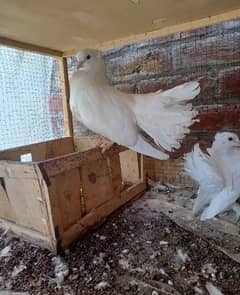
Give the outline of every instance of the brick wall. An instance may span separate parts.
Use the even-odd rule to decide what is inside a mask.
[[[123,91],[133,93],[146,93],[162,89],[166,89],[175,85],[201,77],[201,93],[198,98],[194,100],[195,107],[199,109],[200,122],[193,125],[191,133],[186,138],[181,148],[170,155],[172,159],[168,161],[158,161],[145,157],[145,167],[150,177],[155,180],[190,185],[191,181],[182,172],[183,161],[181,156],[186,152],[190,151],[194,143],[198,141],[204,145],[209,144],[217,130],[230,130],[240,132],[240,19],[223,23],[209,27],[142,42],[126,46],[105,52],[105,59],[107,66],[107,75],[111,83]],[[75,122],[75,135],[90,134]]]
[[[165,89],[196,78],[202,77],[201,84],[201,93],[194,103],[195,107],[199,109],[200,115],[199,114],[200,122],[192,125],[192,132],[186,139],[182,148],[171,155],[173,158],[177,158],[185,152],[190,150],[194,142],[199,140],[203,141],[210,141],[217,130],[225,130],[240,131],[240,20],[235,20],[216,25],[191,31],[176,34],[161,38],[129,45],[106,52],[105,57],[107,68],[107,75],[112,84],[116,86],[123,91],[134,93],[146,93],[160,89]]]

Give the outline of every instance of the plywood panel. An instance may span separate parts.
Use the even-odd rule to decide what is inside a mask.
[[[164,34],[171,33],[171,27],[176,27],[175,30],[181,31],[184,27],[177,28],[181,24],[187,23],[187,29],[193,27],[192,21],[198,21],[196,25],[200,26],[228,18],[237,17],[238,14],[230,11],[240,8],[239,0],[218,0],[216,6],[216,1],[202,1],[188,0],[184,1],[172,0],[166,6],[166,1],[162,0],[143,0],[139,1],[125,0],[118,1],[102,0],[104,1],[94,0],[90,1],[86,0],[77,1],[71,0],[67,1],[63,0],[22,1],[20,6],[18,0],[0,0],[0,36],[36,45],[63,51],[82,48],[101,46],[113,47],[124,43],[136,41],[147,37],[147,32],[151,37],[155,37],[159,35],[159,30],[164,30]],[[210,16],[214,16],[228,12],[227,16],[210,19]],[[56,36],[61,36],[61,38],[56,38]],[[57,51],[52,54],[58,54]]]

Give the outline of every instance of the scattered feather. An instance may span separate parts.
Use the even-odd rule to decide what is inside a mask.
[[[202,289],[196,286],[195,285],[194,290],[196,295],[203,295],[204,294]]]
[[[160,246],[164,246],[168,245],[168,242],[166,241],[161,241],[159,242]]]
[[[95,286],[96,291],[97,290],[102,290],[110,287],[110,284],[108,282],[104,281],[100,282]]]
[[[209,276],[209,274],[212,278],[213,279],[215,280],[216,279],[216,275],[217,271],[215,267],[210,263],[203,265],[202,269],[202,273],[206,275],[205,276],[207,279]]]
[[[123,258],[124,259],[120,259],[119,261],[119,265],[124,269],[129,269],[130,265],[128,260]]]
[[[17,266],[15,266],[12,272],[11,276],[14,277],[15,277],[20,273],[26,269],[28,268],[23,264],[21,263]]]
[[[10,246],[6,246],[6,247],[2,249],[0,253],[0,257],[6,257],[12,255],[10,254],[11,248]]]
[[[210,295],[224,295],[220,290],[211,283],[209,282],[206,283],[206,288]]]
[[[58,280],[59,283],[62,283],[64,281],[65,277],[67,277],[69,273],[69,271],[68,267],[66,263],[63,259],[63,258],[59,256],[52,258],[52,264],[53,262],[55,276]]]
[[[181,260],[185,265],[186,261],[190,261],[190,259],[187,253],[184,253],[182,249],[178,248],[180,249],[177,249],[177,255],[180,260]]]

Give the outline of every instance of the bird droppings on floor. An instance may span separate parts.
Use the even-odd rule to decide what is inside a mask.
[[[146,295],[167,295],[214,294],[235,295],[240,294],[240,264],[231,259],[206,240],[180,227],[152,205],[152,195],[148,193],[145,196],[115,213],[103,224],[95,230],[76,242],[60,257],[54,257],[51,253],[12,236],[8,233],[0,233],[0,285],[0,294],[15,294],[13,292],[21,292],[25,294],[62,294],[69,295],[78,294],[131,295],[135,294]],[[164,193],[171,194],[170,199],[176,198],[176,192],[179,188],[172,188]],[[178,193],[189,196],[194,193],[187,190],[182,190]],[[155,194],[154,199],[162,197],[163,193]]]

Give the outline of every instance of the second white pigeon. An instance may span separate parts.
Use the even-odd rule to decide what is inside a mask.
[[[180,147],[180,144],[186,134],[190,132],[189,128],[195,121],[197,111],[193,110],[192,105],[188,101],[193,99],[199,94],[200,90],[199,82],[195,81],[182,84],[166,91],[160,91],[148,94],[127,94],[120,91],[110,85],[106,77],[105,65],[100,51],[90,49],[79,52],[77,69],[70,81],[70,105],[73,116],[91,130],[114,143],[125,146],[135,151],[151,157],[164,160],[169,158],[169,152]],[[155,144],[150,143],[147,137],[150,137]]]
[[[236,133],[229,132],[216,133],[212,147],[207,149],[208,154],[202,152],[198,144],[195,144],[193,151],[185,156],[185,170],[199,185],[198,194],[193,207],[193,214],[196,215],[200,212],[203,211],[201,215],[201,220],[211,219],[220,213],[230,209],[234,210],[239,220],[240,215],[240,205],[236,202],[240,196],[240,140]]]

